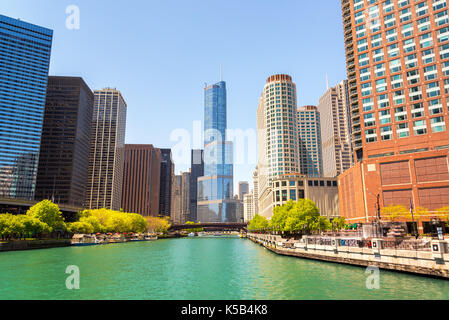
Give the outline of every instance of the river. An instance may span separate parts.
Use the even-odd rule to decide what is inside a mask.
[[[248,300],[371,299],[449,299],[449,281],[380,270],[380,289],[368,290],[366,284],[367,276],[365,268],[279,256],[248,240],[235,237],[211,237],[207,238],[187,238],[86,247],[71,247],[29,251],[6,252],[0,253],[0,299],[7,300],[24,299],[28,300],[55,299],[59,300],[96,299],[202,300]],[[72,264],[80,269],[80,290],[70,290],[66,288],[66,268]]]

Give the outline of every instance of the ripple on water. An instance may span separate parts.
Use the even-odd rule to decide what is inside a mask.
[[[449,281],[422,277],[385,271],[381,271],[380,290],[367,290],[366,285],[366,276],[364,268],[279,256],[247,240],[236,238],[191,238],[187,239],[165,240],[79,248],[75,247],[30,251],[0,253],[0,299],[144,299],[167,300],[171,299],[202,300],[237,300],[241,299],[262,300],[353,299],[449,299]],[[68,265],[78,265],[81,271],[81,290],[67,290],[65,286],[66,275],[65,270]]]

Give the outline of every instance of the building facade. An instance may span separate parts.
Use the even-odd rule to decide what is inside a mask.
[[[336,177],[352,167],[354,163],[354,157],[352,147],[351,132],[351,123],[349,105],[348,81],[345,80],[334,87],[328,89],[324,95],[319,100],[318,108],[321,118],[321,131],[323,168],[322,175],[325,177]]]
[[[175,224],[179,224],[181,223],[182,211],[182,175],[174,175],[173,178],[172,186],[171,205],[171,221],[175,223]]]
[[[172,186],[174,175],[174,164],[172,158],[172,153],[171,149],[161,149],[161,155],[160,186],[160,196],[159,215],[164,216],[170,216],[172,211],[171,207],[172,199],[171,201],[172,190]]]
[[[159,149],[153,147],[153,145],[130,145],[126,144],[124,151],[124,167],[121,205],[124,212],[137,213],[143,216],[150,216],[157,217],[159,213],[160,172],[161,166],[161,153]]]
[[[89,149],[91,138],[91,133],[94,99],[94,95],[82,78],[76,77],[56,77],[50,76],[48,80],[47,93],[38,170],[35,197],[37,201],[49,199],[56,203],[78,207],[84,207],[89,163]]]
[[[275,207],[285,205],[289,200],[296,201],[300,199],[309,199],[313,201],[320,210],[320,215],[332,219],[340,216],[338,182],[337,178],[315,178],[297,174],[291,175],[284,175],[278,178],[273,181],[273,202]]]
[[[190,191],[191,171],[182,173],[181,197],[182,198],[181,209],[181,223],[185,223],[189,221],[190,221],[190,215],[191,217],[190,208],[190,195],[191,189]]]
[[[259,214],[267,218],[271,218],[273,211],[272,180],[282,175],[300,172],[298,124],[296,86],[293,82],[291,76],[280,74],[269,77],[266,82],[262,95],[260,99],[257,113],[258,123],[258,165],[259,197],[258,201],[259,209]]]
[[[34,200],[45,105],[53,32],[49,29],[0,15],[0,64],[2,68],[0,78],[0,197],[30,200]]]
[[[258,213],[259,211],[259,204],[258,206],[259,198],[259,181],[258,172],[258,168],[257,165],[253,175],[253,187],[254,187],[253,191],[254,207],[255,213]]]
[[[298,119],[297,123],[298,127],[299,143],[299,152],[300,172],[305,175],[312,177],[318,177],[322,176],[323,169],[322,152],[321,127],[320,114],[316,106],[305,106],[298,109],[297,115]]]
[[[227,115],[227,96],[226,83],[222,81],[218,83],[205,88],[204,142],[204,176],[198,179],[198,221],[203,222],[237,222],[237,204],[233,197],[233,143],[226,141]]]
[[[244,195],[243,200],[244,214],[243,212],[244,222],[250,222],[254,217],[256,213],[255,209],[255,205],[254,196],[252,192],[249,193]]]
[[[249,193],[249,183],[245,181],[243,182],[239,182],[239,200],[243,201],[243,198],[245,194]]]
[[[339,184],[343,215],[354,222],[374,221],[378,216],[375,205],[379,196],[380,208],[393,204],[432,209],[449,204],[449,168],[448,164],[449,136],[447,129],[449,124],[448,111],[449,85],[449,20],[447,1],[409,1],[405,0],[380,2],[354,1],[343,0],[342,4],[348,75],[354,153],[357,164],[342,175]],[[360,187],[355,194],[350,194],[351,190]]]
[[[124,159],[124,148],[126,125],[126,121],[127,105],[121,94],[117,89],[107,89],[94,91],[94,108],[92,124],[87,185],[86,200],[85,204],[87,208],[93,209],[106,208],[114,210],[120,210],[121,206],[123,175]]]
[[[192,150],[191,155],[191,163],[190,186],[190,221],[194,222],[198,221],[197,213],[198,191],[198,178],[204,176],[204,162],[203,158],[204,154],[203,150]]]

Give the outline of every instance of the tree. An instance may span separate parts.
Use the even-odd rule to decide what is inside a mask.
[[[444,221],[449,228],[449,206],[446,206],[437,210],[438,215],[442,221]]]
[[[392,222],[395,222],[398,218],[403,217],[405,217],[410,213],[405,206],[401,205],[390,205],[390,206],[382,208],[382,216],[383,216]]]
[[[24,232],[25,231],[25,227],[23,223],[20,218],[14,215],[10,214],[1,214],[0,217],[0,232],[1,236],[7,238],[7,239],[16,238],[20,238],[21,236]]]
[[[249,224],[248,230],[253,231],[259,231],[266,230],[269,226],[268,220],[264,217],[257,214],[256,214]]]
[[[79,221],[80,222],[86,223],[92,226],[93,230],[92,234],[93,233],[101,233],[106,232],[106,229],[104,225],[102,225],[99,218],[95,216],[90,216],[86,217],[82,217]]]
[[[133,213],[128,213],[130,214],[126,214],[126,220],[129,232],[131,232],[142,233],[146,231],[147,225],[146,220],[141,215]]]
[[[332,229],[338,231],[344,229],[346,226],[346,221],[344,217],[337,217],[339,218],[334,218],[332,221]]]
[[[167,232],[170,227],[170,225],[167,218],[149,217],[145,217],[145,218],[147,225],[147,231],[152,232],[163,233],[167,233]]]
[[[419,222],[420,221],[424,218],[430,214],[428,209],[422,207],[418,207],[413,210],[413,216],[412,214],[409,210],[406,215],[407,219],[411,221],[414,220],[415,222]]]
[[[30,237],[34,235],[35,236],[50,232],[50,227],[45,223],[34,217],[33,217],[26,215],[19,215],[18,218],[23,224],[24,226],[24,233],[28,235]]]
[[[91,224],[84,222],[73,222],[75,223],[71,223],[68,225],[68,229],[71,233],[78,234],[90,234],[94,233],[94,228]]]
[[[314,202],[308,199],[301,199],[294,203],[292,207],[288,206],[287,209],[290,208],[287,215],[287,219],[284,231],[297,233],[300,232],[304,232],[308,233],[311,231],[320,229],[320,227],[327,228],[328,226],[320,217],[319,210]]]
[[[289,212],[293,207],[295,203],[294,201],[290,200],[290,201],[285,204],[285,205],[278,207],[276,207],[273,211],[273,215],[269,223],[269,227],[271,230],[278,231],[285,231],[287,220],[289,213]]]
[[[31,207],[27,212],[28,216],[36,218],[42,222],[46,223],[49,227],[51,232],[57,229],[65,229],[64,219],[58,205],[53,203],[49,200],[44,200]]]

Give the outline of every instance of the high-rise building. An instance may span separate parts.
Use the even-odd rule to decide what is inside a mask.
[[[124,212],[138,213],[144,216],[150,216],[157,217],[159,213],[160,172],[161,166],[161,153],[159,149],[153,147],[153,145],[130,145],[126,144],[124,151],[124,170],[123,177],[122,198],[121,202]]]
[[[239,200],[243,201],[243,198],[245,194],[249,193],[249,183],[245,181],[243,182],[239,182]]]
[[[254,217],[256,213],[254,203],[255,205],[253,192],[251,192],[249,193],[244,195],[243,200],[243,204],[244,212],[243,214],[244,218],[244,222],[250,222]]]
[[[337,177],[351,167],[354,163],[354,158],[352,148],[349,103],[348,81],[344,80],[333,88],[329,88],[321,98],[318,107],[321,117],[321,133],[323,160],[323,177]]]
[[[171,214],[170,218],[174,223],[179,224],[181,223],[182,211],[182,175],[174,175],[172,181],[171,200],[170,198],[171,204],[170,206],[171,210]]]
[[[172,186],[174,174],[174,164],[172,158],[172,153],[171,149],[161,149],[161,156],[160,185],[160,196],[159,215],[168,217],[171,216],[171,207],[172,199],[171,201],[172,190]]]
[[[90,141],[94,100],[94,95],[82,78],[76,77],[52,77],[48,79],[47,93],[43,127],[35,196],[36,200],[50,199],[59,204],[83,207],[86,194],[86,183],[88,174]]]
[[[126,125],[126,121],[127,105],[120,92],[115,89],[105,89],[93,91],[95,98],[92,125],[89,161],[89,167],[87,183],[87,189],[85,206],[91,209],[106,208],[114,210],[121,210],[121,205],[124,159],[124,148]]]
[[[233,197],[233,147],[232,142],[226,142],[227,114],[227,96],[226,83],[223,81],[205,88],[204,142],[204,176],[198,179],[198,221],[205,222],[236,222],[236,203]]]
[[[354,153],[357,164],[339,177],[341,212],[349,222],[367,222],[379,218],[376,208],[378,200],[381,208],[389,205],[422,206],[432,211],[449,204],[449,133],[447,129],[449,124],[448,109],[449,87],[449,19],[447,1],[410,1],[406,0],[388,1],[342,0],[342,5],[347,64]]]
[[[268,218],[272,216],[273,210],[272,182],[274,178],[290,173],[297,173],[300,171],[299,152],[299,139],[297,121],[297,105],[296,86],[289,75],[273,75],[267,79],[257,112],[258,124],[258,151],[259,207],[259,214]]]
[[[198,188],[198,178],[204,176],[204,165],[203,154],[204,154],[203,150],[192,150],[191,155],[191,163],[190,186],[190,218],[189,220],[193,222],[197,222],[197,210]]]
[[[321,131],[322,147],[323,169],[322,173],[324,177],[336,177],[346,171],[354,164],[351,136],[351,122],[349,108],[349,102],[348,81],[345,80],[334,87],[328,89],[324,95],[320,99],[318,107],[321,118]]]
[[[0,79],[0,189],[0,193],[3,197],[34,200],[45,104],[53,31],[42,27],[0,15],[0,64],[1,68]]]
[[[254,189],[253,190],[254,208],[255,213],[258,213],[259,211],[259,181],[258,172],[258,168],[257,165],[253,175],[253,185]]]
[[[181,209],[181,223],[185,223],[189,221],[190,219],[190,181],[191,175],[190,170],[189,172],[185,172],[180,175],[182,175],[181,196],[182,200]]]
[[[322,176],[323,168],[321,138],[320,112],[318,110],[315,106],[305,106],[298,109],[297,115],[298,119],[297,121],[299,140],[299,153],[300,173],[301,173],[310,177],[318,177]]]

